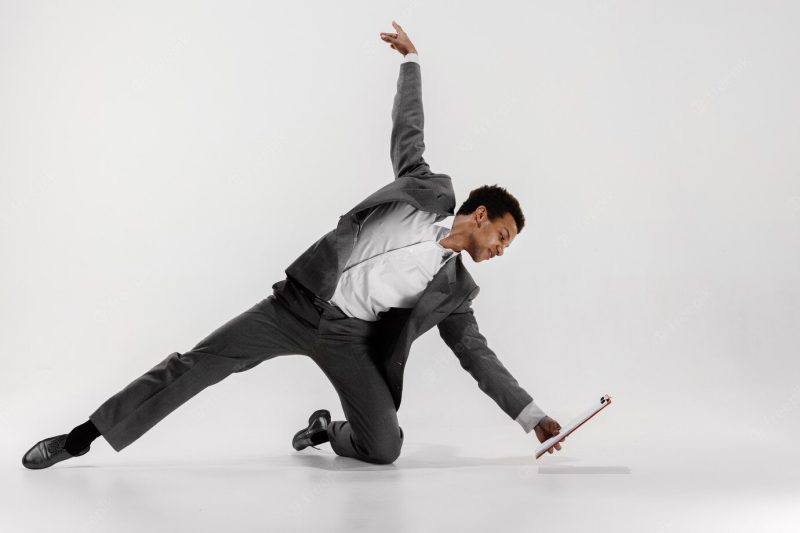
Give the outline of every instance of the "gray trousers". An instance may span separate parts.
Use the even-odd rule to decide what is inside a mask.
[[[264,361],[280,355],[304,355],[310,357],[326,375],[338,393],[347,421],[332,421],[328,428],[331,448],[339,455],[379,464],[391,463],[400,455],[403,437],[390,391],[374,360],[375,323],[348,317],[339,309],[308,293],[289,278],[273,285],[274,293],[224,324],[198,343],[192,350],[184,353],[174,352],[105,402],[89,417],[112,448],[121,451],[194,395],[234,373],[250,369]]]

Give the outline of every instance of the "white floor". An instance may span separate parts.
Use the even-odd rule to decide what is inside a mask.
[[[221,451],[214,457],[183,459],[177,446],[143,457],[141,453],[116,453],[100,438],[90,453],[43,471],[29,471],[4,461],[2,472],[0,529],[5,532],[70,531],[92,532],[191,531],[371,531],[396,532],[453,531],[609,531],[619,532],[724,531],[800,531],[800,479],[793,450],[771,446],[750,448],[742,442],[730,447],[700,442],[688,449],[605,442],[588,433],[559,452],[535,461],[526,448],[500,443],[490,430],[473,430],[414,432],[395,465],[377,466],[335,456],[327,444],[300,452],[279,449],[257,454]]]

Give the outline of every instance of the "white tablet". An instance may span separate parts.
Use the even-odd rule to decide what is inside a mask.
[[[536,460],[562,439],[569,435],[584,423],[611,403],[611,397],[606,394],[591,408],[581,415],[572,420],[566,427],[562,427],[561,432],[542,443],[536,450]]]

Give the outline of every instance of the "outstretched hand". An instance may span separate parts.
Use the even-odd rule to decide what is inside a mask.
[[[394,21],[391,22],[397,33],[379,33],[382,40],[390,44],[391,48],[396,50],[404,56],[409,53],[417,53],[416,49],[408,36],[401,26]]]
[[[534,428],[535,433],[540,443],[544,442],[550,438],[558,434],[561,430],[560,424],[556,421],[548,416],[544,416]],[[548,450],[548,453],[552,454],[554,449],[559,451],[561,448],[561,442],[564,442],[566,437],[564,437]]]

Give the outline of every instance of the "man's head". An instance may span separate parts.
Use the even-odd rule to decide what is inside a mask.
[[[525,219],[517,199],[503,188],[496,185],[485,185],[470,192],[468,198],[457,211],[449,239],[450,244],[455,245],[455,249],[466,250],[476,263],[503,254],[505,249],[524,228]]]

